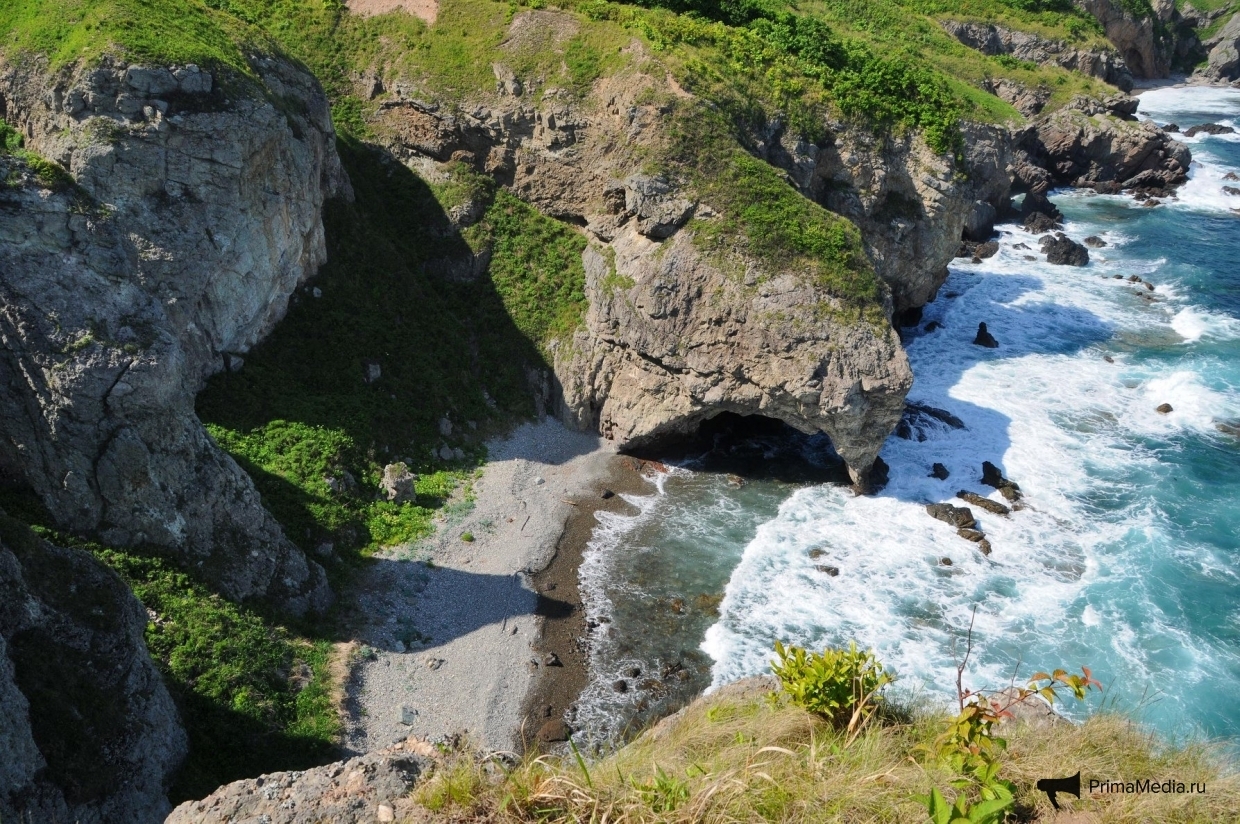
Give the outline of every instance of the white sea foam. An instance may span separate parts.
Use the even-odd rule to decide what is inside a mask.
[[[1171,302],[1153,305],[1138,298],[1132,284],[1109,276],[1135,274],[1158,281],[1167,259],[1133,260],[1122,251],[1132,239],[1123,232],[1077,219],[1064,226],[1071,237],[1099,233],[1108,243],[1085,269],[1048,266],[1037,252],[1038,239],[1016,227],[1001,227],[1001,251],[979,266],[954,266],[939,301],[926,307],[925,319],[944,325],[907,345],[917,381],[908,400],[946,409],[966,423],[966,430],[934,434],[923,442],[892,439],[882,451],[894,480],[878,497],[856,497],[837,487],[797,491],[750,542],[728,585],[719,620],[708,632],[702,648],[714,659],[714,685],[766,670],[775,638],[816,648],[856,639],[914,683],[951,684],[955,673],[952,649],[978,608],[973,634],[981,650],[971,678],[975,685],[1003,683],[1017,657],[1037,666],[1093,666],[1107,676],[1141,685],[1183,675],[1187,683],[1228,677],[1237,664],[1185,630],[1144,570],[1163,562],[1207,566],[1197,550],[1169,551],[1168,524],[1140,486],[1161,471],[1158,455],[1146,444],[1185,429],[1211,431],[1215,421],[1240,411],[1236,388],[1209,386],[1195,364],[1131,363],[1122,351],[1108,350],[1114,340],[1181,345],[1240,336],[1240,321],[1190,305],[1175,283],[1159,282],[1155,294]],[[951,500],[961,488],[1002,500],[979,481],[981,461],[990,459],[1021,484],[1028,508],[1005,518],[973,509],[994,548],[989,558],[925,512],[925,503]],[[1226,169],[1204,152],[1190,183],[1167,208],[1219,211],[1230,208],[1220,191]],[[1240,92],[1212,90],[1193,98],[1193,110],[1223,115],[1240,109]],[[983,320],[1001,344],[997,351],[971,346],[972,334]],[[952,472],[946,483],[927,476],[936,461]],[[1213,558],[1217,576],[1237,575],[1226,560]],[[815,569],[824,562],[840,569],[836,578]],[[1161,92],[1143,95],[1142,108],[1159,101]],[[1171,415],[1155,411],[1162,402],[1173,403]],[[1094,195],[1065,193],[1069,201]]]

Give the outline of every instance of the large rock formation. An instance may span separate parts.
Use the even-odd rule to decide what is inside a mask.
[[[1129,97],[1102,102],[1078,97],[1066,107],[1038,120],[1022,137],[1014,171],[1021,186],[1029,191],[1043,193],[1053,186],[1091,187],[1104,192],[1116,192],[1129,189],[1163,189],[1181,184],[1186,180],[1191,158],[1190,150],[1151,122],[1137,120],[1131,116],[1137,102]]]
[[[1077,48],[1066,42],[1044,37],[1034,33],[1011,29],[988,23],[946,20],[940,24],[964,45],[989,55],[1010,55],[1018,59],[1046,66],[1056,66],[1093,77],[1129,92],[1133,86],[1133,75],[1124,59],[1114,51]],[[1016,97],[1016,90],[1011,88],[1007,96]],[[1026,114],[1037,113],[1021,110]]]
[[[1117,49],[1134,76],[1140,78],[1160,78],[1168,76],[1170,69],[1169,43],[1164,40],[1155,17],[1133,14],[1121,0],[1074,0],[1075,5],[1093,16],[1102,26],[1107,38]]]
[[[693,242],[694,227],[716,219],[716,209],[687,183],[640,174],[645,159],[666,140],[669,111],[694,102],[670,77],[649,68],[597,81],[585,100],[548,88],[535,100],[509,68],[496,64],[496,93],[450,107],[416,85],[359,78],[359,92],[380,99],[372,127],[394,156],[430,180],[441,178],[446,161],[466,162],[495,178],[544,213],[584,227],[592,242],[585,255],[589,309],[583,328],[552,354],[566,418],[582,427],[596,428],[632,448],[694,429],[702,420],[725,411],[776,417],[803,431],[825,431],[860,482],[898,420],[912,375],[891,326],[860,321],[810,278],[739,256],[725,262]],[[826,123],[826,140],[810,145],[776,120],[748,139],[750,151],[780,169],[802,194],[857,224],[874,270],[890,289],[887,314],[918,307],[935,297],[966,221],[980,199],[999,209],[1007,206],[1012,153],[1010,136],[1001,128],[969,126],[966,181],[950,158],[934,154],[917,134],[880,136],[845,123]],[[551,38],[570,36],[577,23],[556,12],[518,14],[512,28],[534,23]]]
[[[255,56],[252,65],[262,84],[235,77],[229,88],[198,67],[131,66],[105,60],[101,65],[50,72],[38,60],[0,66],[0,115],[24,134],[29,148],[67,168],[76,182],[50,186],[11,157],[4,172],[25,181],[0,193],[0,381],[0,469],[32,487],[64,528],[118,545],[145,545],[171,556],[234,599],[261,597],[292,612],[323,608],[330,598],[323,571],[290,542],[265,510],[249,477],[212,442],[193,412],[194,395],[229,354],[247,351],[284,314],[290,292],[326,258],[320,205],[348,186],[336,154],[327,101],[313,77],[285,62]]]
[[[1197,74],[1210,80],[1231,82],[1240,80],[1240,12],[1237,12],[1219,31],[1203,45],[1209,50],[1206,64],[1197,70]]]
[[[84,552],[57,547],[44,542],[0,511],[0,820],[7,822],[76,822],[80,824],[151,823],[162,821],[170,808],[164,787],[187,752],[187,740],[173,703],[147,651],[143,637],[148,615],[116,575]]]

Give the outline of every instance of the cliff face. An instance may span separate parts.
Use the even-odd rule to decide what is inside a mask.
[[[559,342],[552,354],[565,417],[580,427],[596,428],[623,446],[636,447],[693,430],[701,421],[725,411],[774,417],[802,431],[826,431],[858,480],[863,480],[898,418],[913,376],[890,324],[863,322],[804,272],[786,271],[743,255],[726,258],[704,251],[695,234],[719,218],[718,207],[688,182],[643,174],[644,163],[666,137],[673,107],[694,101],[671,80],[649,72],[600,80],[585,99],[548,91],[538,101],[524,95],[520,79],[498,64],[496,94],[455,107],[435,100],[426,91],[397,83],[385,91],[372,125],[391,154],[433,180],[447,160],[465,162],[492,176],[545,213],[584,227],[592,243],[585,254],[589,311],[573,339]],[[787,181],[804,196],[857,224],[873,270],[887,286],[886,314],[916,308],[931,300],[944,278],[967,218],[978,200],[1007,205],[1011,142],[1005,130],[977,127],[968,134],[968,180],[958,177],[952,161],[932,152],[918,136],[883,137],[840,123],[827,124],[828,137],[817,145],[798,140],[774,122],[753,139],[750,151],[785,172]],[[377,84],[367,78],[362,85],[373,94]]]
[[[1133,75],[1124,59],[1114,52],[1076,48],[1065,42],[1043,37],[1033,33],[1009,29],[992,24],[948,20],[942,22],[943,27],[963,44],[988,55],[1008,54],[1018,59],[1045,65],[1053,65],[1094,77],[1128,92],[1133,86]],[[1028,115],[1037,112],[1021,110]]]
[[[84,552],[48,545],[0,512],[0,753],[0,819],[5,821],[74,822],[89,824],[160,822],[170,809],[163,788],[186,754],[187,742],[173,703],[147,652],[143,636],[148,616],[119,577]]]
[[[1212,37],[1203,45],[1208,51],[1208,58],[1206,64],[1198,69],[1197,74],[1212,81],[1220,81],[1233,82],[1240,79],[1240,12],[1238,12]]]
[[[1117,49],[1134,76],[1140,78],[1163,78],[1169,75],[1171,64],[1170,43],[1165,42],[1159,31],[1155,17],[1137,17],[1116,0],[1075,0],[1075,5],[1093,16],[1102,26],[1107,38]]]
[[[255,79],[235,79],[229,86],[196,67],[129,66],[107,61],[95,68],[49,72],[37,62],[0,66],[0,114],[24,135],[28,148],[68,169],[76,183],[41,181],[13,157],[6,162],[25,183],[0,191],[0,385],[0,470],[32,486],[63,527],[117,545],[143,545],[172,556],[233,599],[261,597],[294,612],[323,608],[330,598],[323,571],[291,543],[263,507],[249,477],[211,441],[193,412],[193,399],[204,379],[255,343],[284,314],[290,292],[325,260],[321,204],[349,186],[337,159],[327,101],[314,78],[284,62],[254,58]]]

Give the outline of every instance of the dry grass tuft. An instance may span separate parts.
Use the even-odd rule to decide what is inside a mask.
[[[420,788],[415,799],[441,817],[459,821],[518,822],[596,822],[600,824],[654,824],[658,822],[926,822],[925,807],[915,799],[935,785],[951,796],[951,769],[927,755],[949,719],[942,712],[888,712],[852,742],[820,719],[782,700],[772,700],[750,693],[705,697],[610,756],[591,763],[573,753],[564,757],[530,755],[510,770],[461,755]],[[1022,725],[1001,731],[1009,739],[1003,774],[1019,786],[1016,821],[1136,822],[1240,822],[1240,778],[1222,750],[1206,745],[1168,747],[1147,731],[1118,715],[1100,715],[1083,724]],[[1085,782],[1091,777],[1112,780],[1168,779],[1204,782],[1208,792],[1194,795],[1113,795],[1060,800],[1068,810],[1058,820],[1046,797],[1033,786],[1038,778],[1067,775],[1079,769]]]

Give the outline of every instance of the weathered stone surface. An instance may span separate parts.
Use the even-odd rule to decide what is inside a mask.
[[[997,348],[999,343],[989,331],[985,322],[980,322],[974,339],[972,344],[988,348]]]
[[[177,807],[167,819],[166,824],[319,824],[369,824],[376,821],[405,821],[418,812],[409,796],[417,781],[432,769],[435,749],[429,744],[414,737],[399,744],[352,759],[300,772],[283,772],[235,782],[220,788],[203,800],[186,802]]]
[[[1106,102],[1076,97],[1067,107],[1039,120],[1022,144],[1030,163],[1047,170],[1049,183],[1111,191],[1144,187],[1167,188],[1186,181],[1191,158],[1190,150],[1151,122],[1128,120],[1127,108],[1134,102],[1130,97]]]
[[[1072,240],[1061,232],[1051,236],[1044,236],[1041,241],[1041,249],[1047,256],[1048,263],[1059,265],[1086,266],[1089,261],[1089,254],[1085,246]]]
[[[1204,44],[1208,51],[1208,58],[1206,64],[1197,70],[1198,74],[1211,80],[1234,81],[1240,79],[1240,12],[1236,12],[1217,34]]]
[[[1043,65],[1057,66],[1097,78],[1127,91],[1133,88],[1133,75],[1123,59],[1112,51],[1078,49],[1065,42],[1043,37],[1033,33],[1014,30],[987,23],[946,20],[941,23],[948,32],[966,46],[990,55],[1008,54],[1019,59]]]
[[[976,521],[969,507],[958,507],[948,504],[928,504],[925,509],[930,516],[960,529],[971,529],[975,526]]]
[[[1182,133],[1187,137],[1193,137],[1199,134],[1217,135],[1230,134],[1234,134],[1236,130],[1233,127],[1215,123],[1208,123],[1191,126]]]
[[[957,492],[957,497],[994,514],[1005,515],[1009,515],[1011,511],[1009,507],[972,492],[964,491]]]
[[[171,808],[163,790],[187,752],[187,741],[175,707],[146,649],[144,634],[148,616],[125,584],[111,571],[83,551],[51,546],[0,512],[0,821],[156,824]]]
[[[380,482],[380,489],[387,500],[392,502],[399,503],[411,502],[416,500],[416,487],[417,475],[413,474],[404,462],[398,462],[384,467],[383,476]]]
[[[325,197],[348,190],[337,156],[326,97],[311,76],[287,63],[254,56],[253,65],[265,88],[242,84],[228,95],[202,70],[103,63],[93,68],[47,73],[39,62],[0,66],[0,92],[7,120],[26,134],[28,147],[68,168],[81,188],[76,192],[44,190],[33,177],[0,193],[0,386],[0,463],[32,487],[63,527],[117,545],[143,545],[172,556],[234,599],[262,597],[293,613],[322,608],[331,600],[323,571],[287,539],[263,505],[249,477],[213,443],[194,414],[193,401],[205,378],[261,339],[285,311],[289,295],[326,258],[320,210]],[[185,86],[195,91],[156,107],[150,95]],[[279,111],[264,94],[299,103]],[[137,109],[120,105],[121,99],[137,99]]]
[[[988,202],[979,200],[973,203],[965,222],[963,233],[965,239],[981,243],[987,242],[994,231],[994,227],[998,214],[996,208]]]
[[[1170,57],[1158,33],[1157,21],[1152,17],[1135,15],[1126,8],[1122,0],[1073,0],[1077,6],[1095,17],[1102,26],[1107,38],[1116,48],[1135,78],[1166,78],[1170,71]]]

